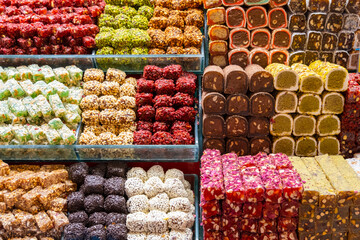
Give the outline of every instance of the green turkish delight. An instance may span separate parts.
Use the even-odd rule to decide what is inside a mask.
[[[16,125],[12,127],[13,135],[14,133],[14,138],[18,141],[23,144],[31,140],[31,136],[30,134],[24,126],[20,125]]]
[[[0,79],[0,100],[2,100],[6,99],[11,96],[11,91],[10,93],[8,86],[7,88],[7,84],[4,84]]]
[[[54,94],[49,96],[49,102],[54,112],[56,117],[60,118],[65,116],[66,112],[66,110],[60,98],[57,94]]]
[[[21,80],[29,80],[27,79],[31,80],[32,78],[32,72],[28,67],[24,66],[21,66],[17,67],[18,72],[19,70]]]
[[[25,96],[26,94],[22,88],[14,78],[10,78],[5,84],[6,87],[10,92],[12,96],[12,97],[16,98],[20,98]]]
[[[48,118],[52,116],[53,114],[53,108],[52,110],[51,106],[47,100],[43,95],[40,95],[35,98],[36,105],[42,113],[43,117]]]
[[[64,105],[67,111],[73,113],[81,114],[82,112],[79,106],[80,105],[74,104],[65,103]]]
[[[64,99],[67,100],[63,102],[65,102],[73,104],[77,104],[79,105],[82,99],[83,94],[83,90],[81,88],[73,87],[69,89],[69,96],[66,98]]]
[[[52,82],[48,84],[48,85],[54,89],[55,93],[57,93],[60,97],[64,98],[68,97],[69,93],[69,88],[62,83],[56,80]]]
[[[113,25],[115,29],[126,28],[130,28],[132,26],[132,22],[130,17],[124,14],[120,14],[116,15],[114,19],[114,23]]]
[[[46,136],[43,129],[41,127],[32,125],[27,125],[26,127],[31,136],[35,143],[42,143],[46,137]]]
[[[51,128],[57,130],[62,128],[64,124],[63,123],[60,118],[55,118],[51,120],[50,120],[48,124]]]
[[[47,98],[51,95],[54,94],[54,89],[43,81],[38,81],[33,85],[36,87],[40,90],[41,94]]]
[[[55,80],[56,78],[56,76],[51,67],[47,65],[45,65],[41,67],[41,72],[43,73],[44,77],[44,81],[47,83],[49,83]]]
[[[28,113],[25,106],[24,105],[20,100],[13,98],[9,98],[7,102],[9,107],[9,110],[17,117],[25,117],[29,114]]]
[[[65,68],[61,67],[59,68],[57,68],[53,69],[54,72],[56,76],[58,81],[62,83],[67,84],[70,82],[70,77],[69,73]]]
[[[131,54],[134,55],[144,55],[148,54],[148,48],[144,47],[136,47],[131,49]]]
[[[1,67],[0,68],[0,79],[4,81],[6,81],[8,79],[6,71]]]
[[[9,107],[7,101],[0,101],[0,122],[7,122],[11,121],[11,119]]]
[[[26,124],[27,122],[27,117],[19,117],[14,114],[11,111],[10,115],[11,121],[10,123],[13,125],[20,124]]]
[[[14,137],[14,135],[12,131],[12,126],[10,125],[3,125],[1,126],[0,127],[0,138],[2,142],[5,142],[9,143]]]
[[[81,120],[81,116],[77,113],[67,112],[64,117],[64,118],[67,124],[68,123],[72,124],[76,123],[79,123]]]
[[[32,72],[32,76],[33,82],[36,82],[41,80],[45,80],[44,74],[42,72],[40,67],[36,64],[31,64],[33,65],[29,65],[28,67],[31,71]]]
[[[5,72],[7,75],[7,79],[11,79],[12,78],[16,80],[21,80],[20,73],[15,67],[7,67],[6,69],[5,67]]]
[[[59,145],[62,139],[61,138],[60,134],[55,130],[51,128],[50,128],[48,124],[43,124],[41,127],[43,130],[47,140],[51,145]]]
[[[58,130],[58,132],[60,135],[63,141],[63,144],[67,145],[71,145],[75,143],[76,142],[76,138],[74,133],[75,132],[71,130],[65,125],[63,125],[61,129]]]
[[[67,66],[66,69],[69,72],[71,80],[71,85],[75,86],[79,85],[79,84],[83,77],[83,71],[79,68],[74,65],[70,65],[72,66]]]
[[[30,97],[34,98],[40,94],[41,92],[38,86],[33,84],[31,80],[27,79],[29,80],[27,80],[20,82],[19,83],[23,90],[25,91],[26,95],[30,96]]]

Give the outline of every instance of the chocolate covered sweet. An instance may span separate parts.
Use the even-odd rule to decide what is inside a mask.
[[[86,227],[88,220],[88,216],[85,211],[77,211],[79,212],[75,212],[68,214],[68,216],[69,222],[74,223],[81,223],[85,225]]]
[[[256,48],[260,48],[269,49],[270,45],[271,35],[268,29],[263,28],[261,29],[257,29],[252,31],[251,34],[251,38],[250,43],[251,47]]]
[[[270,56],[269,51],[265,50],[267,49],[257,48],[253,48],[255,49],[252,49],[249,56],[249,60],[250,64],[255,64],[259,65],[264,68],[269,64],[270,60]]]
[[[338,0],[331,0],[330,5],[330,12],[337,12],[342,13],[345,9],[347,2],[348,1]]]
[[[270,127],[270,123],[268,118],[262,117],[250,117],[248,121],[249,123],[249,130],[248,137],[252,138],[253,137],[261,136],[265,136],[269,135]]]
[[[106,223],[106,219],[107,213],[103,212],[96,212],[92,214],[89,217],[88,221],[88,225],[89,227],[99,225],[105,225]]]
[[[305,52],[303,51],[298,51],[290,53],[289,58],[289,65],[291,65],[295,63],[299,63],[304,64],[305,62]]]
[[[229,115],[240,115],[245,116],[249,115],[250,111],[249,99],[246,95],[242,94],[235,94],[227,97],[226,106],[226,113]]]
[[[306,49],[308,50],[315,51],[319,51],[321,50],[322,42],[322,36],[321,32],[309,31],[307,33],[307,38]]]
[[[307,38],[306,33],[293,33],[292,35],[290,48],[294,51],[304,50],[306,45],[306,42]]]
[[[226,152],[232,153],[231,152],[235,153],[239,156],[244,156],[249,154],[250,153],[249,146],[249,140],[243,137],[238,137],[240,138],[231,138],[227,140],[226,145]]]
[[[123,240],[127,239],[127,229],[125,224],[114,224],[107,226],[106,231],[106,235],[108,240],[109,239]]]
[[[288,6],[291,12],[296,13],[305,13],[307,10],[307,0],[289,0],[288,2]]]
[[[325,30],[332,33],[337,33],[341,30],[343,23],[343,15],[339,13],[329,13],[327,16],[325,27]]]
[[[127,170],[126,164],[123,162],[112,161],[108,163],[107,174],[107,178],[116,177],[120,177],[124,178]]]
[[[330,0],[308,0],[307,5],[309,11],[314,12],[328,12],[329,10],[330,4]]]
[[[250,140],[250,153],[251,155],[255,155],[261,152],[265,153],[269,153],[270,151],[271,146],[271,142],[269,138],[267,137],[255,137]]]
[[[289,52],[287,50],[281,49],[274,49],[270,51],[270,63],[276,63],[288,65],[289,57]]]
[[[113,177],[105,180],[104,185],[104,194],[107,195],[113,195],[115,194],[120,195],[124,195],[125,181],[123,178],[119,177]]]
[[[334,52],[320,52],[319,55],[319,60],[326,62],[328,62],[333,63],[334,61]]]
[[[76,183],[80,185],[84,182],[86,176],[89,170],[89,168],[87,164],[83,162],[79,163],[77,163],[70,166],[69,171],[69,178]]]
[[[212,92],[213,93],[208,93],[204,94],[202,98],[202,102],[203,110],[204,114],[218,114],[222,115],[225,114],[226,106],[226,101],[225,97],[221,94]]]
[[[230,31],[229,40],[230,38],[229,45],[229,46],[231,49],[240,48],[244,47],[245,48],[249,46],[250,44],[250,31],[244,28],[235,28],[237,29],[233,29]]]
[[[250,107],[251,111],[250,111],[252,116],[257,116],[262,117],[262,116],[266,117],[270,117],[274,112],[275,105],[275,101],[272,95],[268,93],[260,92],[261,93],[256,93],[251,96],[250,101]]]
[[[70,194],[67,199],[67,208],[69,212],[75,212],[80,211],[84,209],[84,199],[85,197],[83,192],[74,192]]]
[[[269,28],[273,30],[273,29],[282,28],[286,28],[288,23],[287,22],[287,14],[284,8],[274,8],[270,10],[268,14],[269,24]]]
[[[109,195],[105,198],[104,203],[104,210],[107,212],[127,213],[126,206],[126,201],[124,197],[123,196],[115,195]]]
[[[229,64],[235,65],[239,65],[240,67],[245,68],[249,63],[249,59],[250,51],[245,48],[238,48],[240,49],[235,49],[231,50],[228,54],[228,60]]]
[[[268,26],[268,19],[267,12],[265,8],[260,6],[253,6],[255,7],[251,7],[246,11],[247,27],[250,31],[251,30]]]
[[[209,138],[205,138],[203,142],[204,149],[216,149],[220,151],[221,153],[225,153],[225,143],[224,139]]]
[[[213,25],[209,27],[208,33],[210,40],[224,40],[224,41],[228,40],[229,36],[229,28],[223,25]]]
[[[291,33],[286,29],[275,29],[272,33],[271,45],[269,46],[272,48],[276,48],[287,49],[290,47],[291,41]]]
[[[289,27],[288,27],[291,32],[303,32],[306,30],[306,26],[307,22],[306,21],[306,17],[304,14],[298,13],[294,13],[289,16]]]
[[[310,13],[307,20],[307,24],[308,30],[315,31],[323,31],[325,28],[325,26],[327,15],[326,13]]]
[[[106,217],[106,225],[109,226],[107,225],[118,224],[125,224],[126,222],[126,214],[116,213],[108,213]]]
[[[354,32],[346,31],[340,31],[338,35],[338,48],[336,49],[341,50],[350,51],[353,47],[355,36]]]
[[[95,194],[103,194],[104,182],[105,181],[103,177],[95,175],[87,175],[84,182],[84,192],[86,195]]]
[[[245,72],[240,66],[234,65],[229,65],[223,69],[225,77],[224,92],[226,94],[246,93],[248,89],[248,80],[247,76]]]
[[[216,66],[209,66],[205,68],[202,81],[203,89],[203,91],[207,91],[211,92],[212,91],[219,92],[223,92],[224,88],[224,73],[222,69],[220,67]]]
[[[228,138],[235,137],[247,136],[248,134],[248,122],[246,118],[241,116],[235,115],[231,115],[233,116],[229,116],[226,120],[226,135]]]
[[[246,27],[246,19],[245,12],[243,8],[238,6],[233,6],[235,7],[230,7],[226,9],[226,25],[230,28]]]
[[[309,50],[305,51],[305,65],[309,65],[315,61],[318,60],[319,56],[319,52],[317,51],[312,51]]]
[[[336,34],[328,32],[324,32],[323,34],[322,32],[322,51],[334,51],[336,49],[338,41],[338,38]]]
[[[83,202],[85,210],[88,214],[90,214],[96,212],[100,212],[103,210],[104,198],[102,195],[98,194],[93,194],[85,197]]]
[[[334,58],[334,63],[345,68],[346,67],[347,67],[349,60],[350,55],[349,54],[347,51],[335,51]]]
[[[85,226],[81,223],[72,223],[68,225],[64,228],[64,238],[65,240],[76,239],[84,239],[86,231],[86,230]]]
[[[250,64],[252,65],[248,65],[245,69],[245,71],[248,77],[249,87],[249,91],[254,93],[259,92],[272,92],[274,88],[273,83],[273,77],[270,73],[260,66],[255,64]]]
[[[215,115],[204,115],[203,120],[203,134],[205,137],[214,138],[221,138],[225,137],[225,122],[223,118],[223,117]]]
[[[220,25],[225,23],[226,15],[225,9],[222,7],[216,7],[214,8],[208,9],[207,14],[207,24],[208,26],[218,24]]]

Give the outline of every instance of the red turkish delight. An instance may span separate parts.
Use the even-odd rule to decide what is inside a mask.
[[[242,156],[238,157],[238,160],[241,166],[241,168],[243,168],[257,166],[257,163],[255,159],[251,156]]]
[[[241,219],[238,217],[233,217],[224,215],[222,218],[222,231],[226,231],[233,232],[238,231],[239,226]]]
[[[155,88],[155,84],[154,81],[150,80],[147,80],[143,78],[137,80],[137,85],[138,87],[137,92],[142,93],[150,93],[154,92]]]
[[[20,35],[20,25],[18,24],[10,23],[6,25],[6,35],[9,36],[9,37],[14,39],[19,37]]]
[[[206,240],[223,240],[223,237],[221,232],[214,232],[204,231],[204,234],[203,239]]]
[[[152,105],[153,98],[153,94],[149,93],[136,93],[135,98],[136,102],[136,106],[139,107],[146,105]]]
[[[262,210],[263,204],[260,202],[256,203],[244,203],[243,207],[243,211],[241,216],[244,218],[257,219],[261,218],[262,214]]]
[[[283,169],[279,169],[279,173],[282,179],[283,189],[283,195],[285,199],[292,200],[300,200],[302,195],[303,190],[303,186],[302,181],[298,174],[295,170]]]
[[[174,104],[174,105],[179,107],[186,106],[193,106],[194,104],[194,99],[191,95],[184,93],[179,92],[175,94],[169,102]]]
[[[30,38],[25,39],[23,38],[18,38],[17,41],[19,46],[24,49],[27,49],[33,46],[33,40]]]
[[[221,211],[220,202],[217,200],[205,201],[205,200],[202,194],[201,199],[201,201],[200,205],[202,209],[202,213],[205,218],[210,218],[219,215],[221,215]]]
[[[223,236],[224,236],[224,240],[240,240],[240,234],[238,230],[222,230]]]
[[[294,231],[290,232],[283,232],[279,234],[279,240],[296,240],[298,239],[297,235],[298,234]]]
[[[88,10],[91,16],[91,17],[95,18],[100,16],[102,12],[101,8],[97,6],[90,6],[92,7],[88,7]]]
[[[153,99],[153,103],[155,108],[166,107],[172,107],[173,103],[172,105],[172,97],[167,95],[158,95]]]
[[[270,233],[276,233],[277,231],[276,224],[276,220],[270,219],[266,219],[264,218],[259,220],[259,231],[261,234]]]
[[[280,215],[283,217],[296,217],[298,216],[299,208],[300,203],[297,201],[284,201],[281,205]]]
[[[163,122],[154,122],[153,125],[153,131],[154,133],[159,131],[168,132],[169,130],[169,125],[167,123]]]
[[[157,109],[156,108],[155,120],[158,121],[166,122],[170,122],[174,120],[175,109],[171,107],[162,107]]]
[[[224,216],[229,216],[233,217],[240,216],[240,214],[242,210],[242,205],[241,203],[237,203],[233,202],[228,199],[226,199],[222,201],[222,211]]]
[[[171,131],[172,132],[173,132],[177,130],[181,130],[186,131],[190,133],[192,132],[192,127],[190,123],[188,122],[180,121],[176,121],[172,124]]]
[[[265,198],[266,202],[275,203],[281,203],[283,199],[282,192],[283,194],[283,188],[282,181],[277,171],[276,170],[262,169],[262,174],[261,176],[264,184],[265,190]],[[265,170],[268,173],[264,173]],[[273,174],[269,173],[272,172]]]
[[[77,25],[92,24],[93,22],[90,16],[86,15],[77,15],[75,16],[74,16],[73,20],[73,24]]]
[[[194,96],[196,88],[196,84],[195,81],[190,78],[186,77],[180,77],[176,82],[176,91]]]
[[[275,219],[279,217],[280,213],[280,204],[266,203],[264,203],[263,206],[263,217],[266,218],[271,219]]]
[[[151,105],[145,105],[147,106],[143,106],[139,108],[138,108],[137,112],[137,116],[139,120],[147,121],[151,121],[155,116],[155,111],[154,107],[150,106]]]
[[[173,132],[173,137],[175,146],[176,145],[187,145],[194,144],[195,140],[193,136],[191,136],[189,132],[180,130],[177,130]]]
[[[249,233],[243,233],[241,236],[241,240],[260,240],[260,236],[259,234]]]
[[[183,72],[182,67],[181,65],[169,65],[163,68],[163,76],[165,79],[169,79],[176,80],[181,76]]]
[[[167,132],[163,132],[159,131],[161,132],[157,132],[151,137],[152,144],[157,145],[172,145],[173,143],[173,138],[171,134]]]
[[[14,46],[15,42],[15,40],[11,38],[7,37],[4,37],[0,38],[0,46],[4,48],[10,48]]]
[[[281,232],[289,232],[296,231],[297,227],[298,219],[294,218],[288,218],[280,217],[278,220],[278,231]]]
[[[243,175],[243,183],[246,193],[246,201],[249,202],[259,202],[264,200],[265,191],[262,180],[261,179],[259,176],[247,175]]]
[[[175,85],[173,80],[161,79],[155,81],[155,90],[157,95],[171,95],[173,94],[175,89]]]
[[[154,80],[158,80],[158,79],[162,78],[163,74],[163,69],[159,67],[152,65],[148,65],[144,67],[143,73],[143,77],[146,79]]]
[[[15,6],[10,6],[5,9],[5,14],[8,16],[12,16],[19,15],[20,13],[19,9]]]
[[[206,231],[220,231],[221,229],[222,220],[220,216],[210,217],[212,218],[207,218],[204,216],[202,216],[202,224],[205,232]]]
[[[287,155],[286,155],[282,153],[276,153],[278,154],[273,154],[269,156],[274,160],[275,166],[276,164],[277,169],[281,169],[288,168],[292,169],[293,167],[293,166]]]
[[[152,132],[144,130],[140,130],[135,132],[134,133],[134,144],[137,145],[151,145]]]
[[[175,119],[179,121],[195,122],[195,117],[197,113],[197,111],[192,107],[188,107],[184,106],[186,107],[182,107],[177,110],[176,109],[175,115]]]
[[[152,132],[153,130],[153,124],[152,122],[142,121],[138,121],[137,124],[137,128],[138,132],[140,130],[144,130]]]
[[[261,234],[260,239],[261,240],[278,240],[279,238],[277,233],[263,233],[265,234]]]
[[[258,220],[256,219],[241,219],[240,223],[240,227],[241,231],[251,233],[257,233],[258,231]]]
[[[45,54],[48,55],[52,53],[52,49],[51,46],[47,45],[45,45],[40,48],[40,52],[41,54]]]

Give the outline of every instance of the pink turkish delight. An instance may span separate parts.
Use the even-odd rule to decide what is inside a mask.
[[[247,175],[243,175],[243,179],[244,187],[246,190],[246,201],[249,202],[259,202],[264,200],[264,196],[265,190],[263,186],[263,183],[260,177],[260,176]]]
[[[263,205],[263,217],[266,218],[271,219],[275,219],[279,217],[280,213],[280,204],[266,203],[264,204]]]
[[[248,167],[257,166],[256,160],[251,156],[242,156],[238,158],[238,160],[240,164],[243,167],[241,168]]]
[[[270,233],[276,233],[277,231],[276,224],[276,220],[272,219],[268,219],[262,218],[264,219],[259,220],[259,231],[261,234]]]
[[[286,155],[282,153],[279,153],[275,154],[271,154],[270,156],[274,161],[275,164],[277,168],[278,169],[293,168],[293,166],[287,155]]]
[[[222,156],[223,170],[224,182],[227,200],[228,200],[235,203],[241,203],[245,201],[245,189],[244,189],[242,181],[241,176],[239,173],[240,168],[236,153],[230,153]]]
[[[280,217],[278,220],[278,232],[291,232],[296,231],[297,227],[298,219],[294,218],[288,218]]]
[[[241,240],[260,240],[260,236],[259,234],[249,233],[243,233],[241,236]]]
[[[202,219],[202,225],[204,229],[204,231],[220,231],[222,222],[221,223],[221,218],[220,216],[216,216],[211,218],[206,218],[203,214]]]
[[[294,217],[298,217],[300,203],[297,201],[284,201],[281,205],[280,216],[285,217],[290,217],[288,218]]]
[[[235,203],[227,199],[226,199],[222,201],[222,211],[224,216],[230,216],[235,217],[240,215],[242,208],[242,204],[240,203]]]
[[[283,232],[279,234],[279,239],[282,240],[296,240],[298,239],[297,235],[298,234],[294,231],[290,232]],[[311,239],[313,239],[312,237]]]
[[[242,217],[244,218],[257,219],[261,218],[262,214],[262,212],[263,204],[260,202],[256,203],[244,203],[243,208]]]
[[[280,168],[279,173],[282,179],[283,189],[283,195],[285,199],[292,200],[300,200],[302,195],[303,190],[303,186],[302,181],[299,175],[296,171],[296,170],[285,169],[281,169]]]
[[[282,194],[283,185],[279,174],[277,170],[273,169],[268,169],[262,166],[261,171],[261,177],[263,181],[265,189],[265,200],[266,202],[275,203],[281,203],[283,199]]]
[[[257,233],[258,231],[258,220],[254,219],[241,219],[240,224],[240,229],[242,232]]]
[[[208,218],[219,215],[221,215],[221,211],[220,204],[218,200],[205,201],[205,200],[202,194],[201,196],[201,200],[200,207],[201,205],[203,215]]]
[[[261,240],[278,240],[279,238],[277,233],[263,233],[265,234],[261,234],[260,239]]]
[[[225,214],[222,218],[222,231],[226,231],[226,230],[231,232],[237,231],[239,226],[240,222],[241,219],[237,217],[233,217],[225,216]]]

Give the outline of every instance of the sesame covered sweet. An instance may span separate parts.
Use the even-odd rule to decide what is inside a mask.
[[[117,96],[119,95],[120,87],[119,83],[115,82],[105,81],[102,83],[101,90],[101,94],[106,95],[112,95]]]
[[[177,230],[173,229],[170,231],[169,238],[172,239],[177,239],[188,240],[192,240],[193,238],[193,233],[191,229],[187,228],[184,230]]]
[[[152,233],[148,234],[146,240],[162,240],[170,238],[169,237],[169,233],[167,232],[163,232],[165,233]]]
[[[110,68],[109,68],[106,73],[106,81],[112,81],[116,82],[120,84],[123,84],[126,77],[126,73],[118,69]]]
[[[137,195],[128,199],[127,204],[127,208],[129,212],[129,213],[142,212],[147,213],[149,210],[149,200],[147,196],[145,195]]]
[[[93,81],[103,82],[104,80],[104,72],[102,70],[98,69],[90,68],[91,69],[86,69],[84,73],[83,80],[84,82]]]
[[[191,212],[191,204],[189,200],[185,197],[180,197],[178,198],[174,198],[170,200],[170,211],[174,212],[174,211]]]
[[[120,109],[124,109],[128,108],[135,109],[136,107],[137,106],[135,97],[129,96],[124,96],[120,97],[117,101],[117,108]]]
[[[97,110],[87,110],[82,113],[82,120],[84,124],[89,125],[98,125],[99,123],[99,118],[100,112]]]
[[[101,94],[102,84],[100,82],[96,81],[87,81],[89,82],[85,82],[83,86],[84,94],[85,95],[99,95]]]
[[[172,178],[176,178],[180,180],[181,181],[185,180],[184,179],[184,174],[181,170],[173,168],[168,170],[167,170],[165,174],[165,180]]]
[[[98,99],[99,107],[102,110],[108,109],[112,109],[116,108],[117,104],[117,98],[111,95],[104,95],[106,96],[102,96]]]
[[[169,228],[179,230],[185,230],[191,223],[194,219],[194,217],[184,212],[179,211],[175,211],[173,212],[169,212],[168,215],[168,220]]]
[[[128,178],[125,183],[125,191],[127,196],[130,197],[137,195],[143,194],[144,192],[144,184],[142,180],[139,178],[136,177],[132,178]]]
[[[145,233],[141,233],[129,232],[127,235],[127,239],[130,240],[146,240],[147,234]]]
[[[123,96],[135,97],[136,91],[136,90],[135,86],[129,83],[126,83],[120,86],[120,94],[121,98]]]
[[[155,196],[160,193],[164,192],[164,184],[160,178],[156,177],[151,177],[145,182],[144,189],[146,195],[150,198]]]

